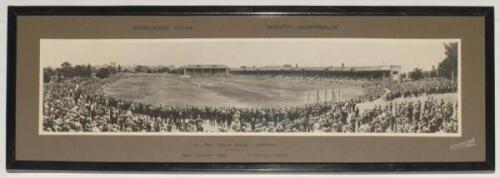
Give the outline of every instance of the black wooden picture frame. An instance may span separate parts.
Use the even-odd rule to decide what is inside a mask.
[[[173,6],[169,7],[155,6],[88,6],[84,7],[58,6],[37,7],[33,6],[12,6],[8,8],[7,75],[7,142],[6,165],[8,170],[68,170],[91,171],[191,171],[230,172],[242,171],[261,172],[355,172],[359,171],[372,172],[399,171],[471,171],[475,170],[490,171],[495,169],[494,125],[494,32],[493,7],[380,7],[358,6],[341,6],[337,7],[315,6]],[[162,16],[177,15],[186,16],[209,15],[244,15],[311,16],[319,15],[336,16],[464,16],[483,16],[485,20],[485,77],[486,89],[485,94],[486,106],[485,110],[486,118],[485,128],[486,136],[486,160],[482,162],[416,162],[412,163],[404,162],[382,163],[369,162],[363,163],[179,163],[95,162],[70,162],[48,161],[25,161],[16,159],[16,82],[16,74],[17,18],[22,15],[33,15],[42,16],[46,15],[119,16],[131,15],[138,16]]]

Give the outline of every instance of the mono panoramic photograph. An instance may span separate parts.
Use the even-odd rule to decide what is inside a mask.
[[[201,39],[44,39],[40,40],[40,107],[39,134],[97,135],[101,134],[134,135],[140,134],[149,135],[262,135],[305,136],[310,135],[333,136],[337,135],[384,136],[461,136],[460,93],[460,39],[419,39],[305,38],[221,38]]]

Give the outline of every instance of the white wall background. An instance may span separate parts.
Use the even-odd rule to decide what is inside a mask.
[[[75,6],[82,5],[90,6],[97,5],[303,5],[364,6],[469,6],[495,6],[497,11],[495,14],[495,41],[498,41],[500,34],[498,28],[500,21],[500,1],[490,0],[477,0],[473,1],[467,0],[327,0],[323,1],[319,0],[292,0],[288,1],[280,0],[264,0],[246,1],[242,0],[238,1],[232,0],[209,0],[205,1],[199,0],[126,0],[25,0],[1,0],[0,5],[0,112],[0,177],[5,178],[31,177],[48,178],[53,178],[74,177],[79,178],[88,177],[92,178],[101,177],[125,178],[132,177],[152,178],[153,177],[181,177],[185,178],[192,177],[220,178],[233,177],[250,177],[254,178],[277,177],[330,177],[369,178],[419,177],[451,178],[492,177],[500,177],[500,171],[493,173],[481,173],[477,172],[467,173],[462,172],[448,173],[389,173],[385,174],[377,173],[362,174],[358,173],[310,174],[262,174],[256,173],[246,174],[240,173],[236,174],[222,173],[224,174],[204,173],[158,173],[154,172],[140,173],[119,173],[113,172],[101,173],[70,173],[66,172],[54,173],[7,173],[5,168],[6,120],[6,55],[7,21],[7,6],[12,5],[52,5],[56,6],[65,5],[71,5]],[[496,98],[495,96],[496,105],[495,109],[500,112],[500,81],[500,75],[496,72]],[[496,117],[496,144],[500,138],[498,130],[500,121]],[[496,146],[496,165],[499,165],[500,145]],[[500,69],[500,62],[496,61],[495,66],[496,71]],[[498,51],[500,45],[495,45],[495,51]]]

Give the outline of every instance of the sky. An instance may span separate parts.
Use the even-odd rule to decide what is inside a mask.
[[[170,65],[181,66],[191,64],[224,64],[231,67],[250,66],[272,66],[288,64],[304,67],[339,66],[343,63],[347,67],[352,66],[401,65],[403,73],[418,68],[430,70],[445,58],[444,49],[444,43],[455,42],[460,42],[460,39],[372,39],[350,38],[244,38],[222,39],[217,39],[40,39],[40,58],[42,67],[56,67],[66,61],[72,64],[83,64],[100,65],[109,64],[113,62],[124,66],[135,65]]]

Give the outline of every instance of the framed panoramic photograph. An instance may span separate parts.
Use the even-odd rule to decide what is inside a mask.
[[[494,152],[493,7],[358,7],[196,6],[156,7],[144,6],[49,7],[17,6],[8,9],[7,164],[8,170],[162,171],[290,171],[310,172],[351,171],[494,171]]]

